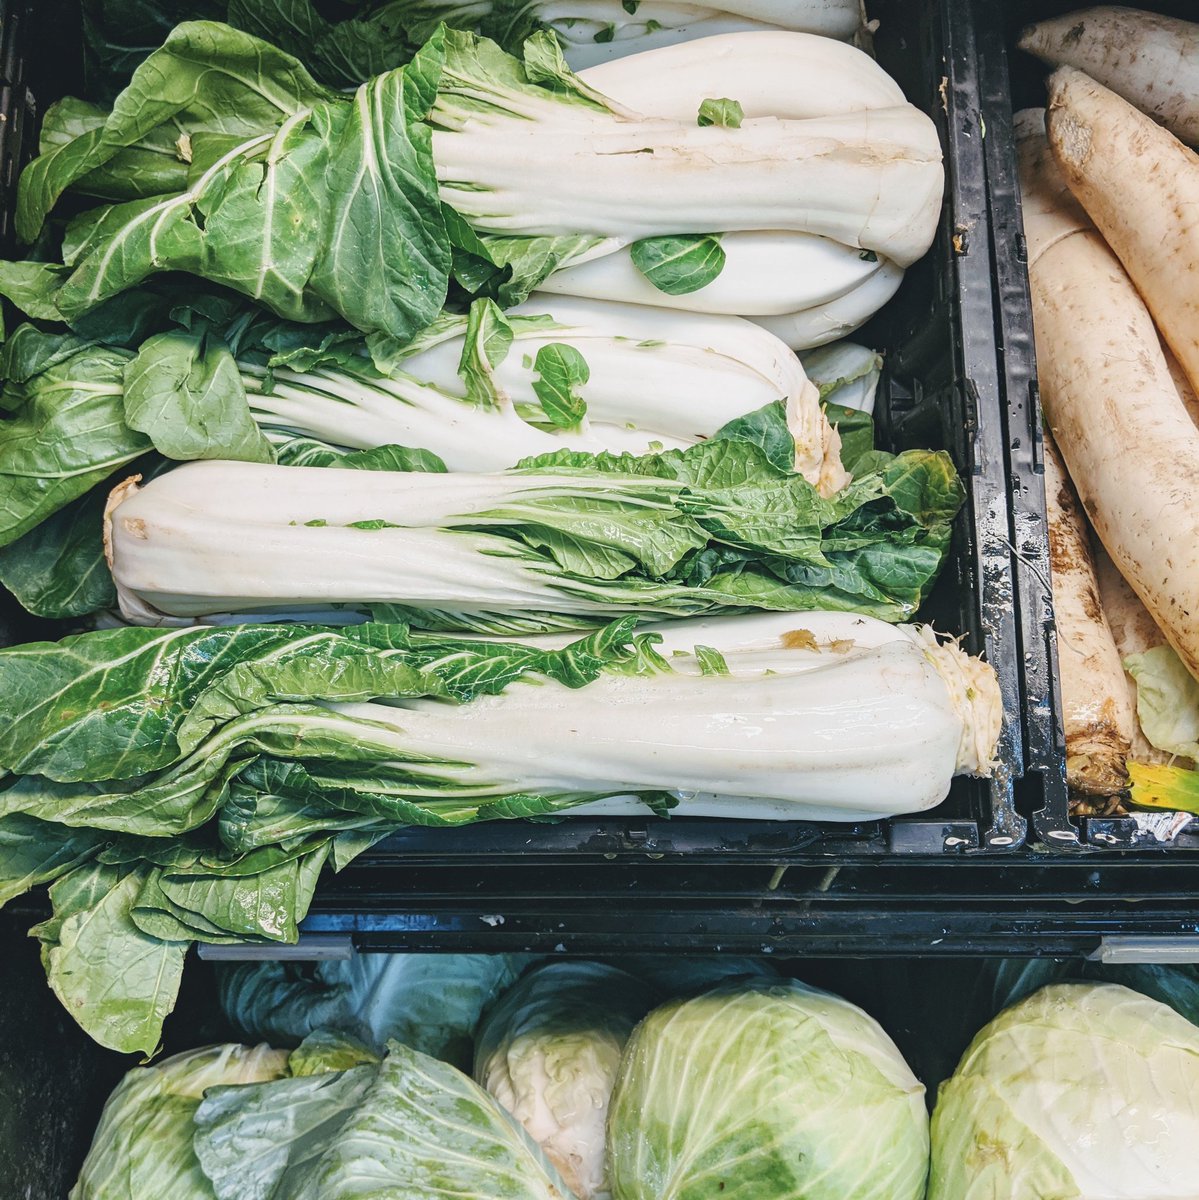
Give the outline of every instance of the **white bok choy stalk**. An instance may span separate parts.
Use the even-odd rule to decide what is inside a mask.
[[[818,608],[859,611],[898,621],[913,615],[942,564],[963,492],[947,454],[912,450],[881,462],[832,499],[823,499],[802,476],[777,468],[756,442],[731,437],[642,458],[578,455],[564,450],[528,469],[486,475],[340,469],[214,461],[187,463],[138,488],[135,477],[113,491],[106,516],[106,546],[124,616],[143,625],[230,612],[287,614],[345,604],[348,618],[378,608],[426,627],[481,632],[542,632],[593,625],[623,613],[666,617],[736,609],[792,610]]]
[[[740,315],[754,319],[764,316],[783,316],[833,301],[864,286],[885,267],[885,259],[828,238],[809,234],[773,230],[730,232],[717,239],[724,258],[719,274],[698,288],[677,294],[659,289],[636,265],[632,244],[599,254],[582,255],[552,273],[538,285],[537,292],[633,303],[703,313]]]
[[[525,82],[493,44],[451,30],[438,37],[445,63],[429,120],[441,196],[479,232],[515,235],[585,235],[638,238],[744,230],[787,230],[820,234],[909,266],[932,244],[944,184],[940,145],[932,120],[910,104],[805,119],[749,118],[734,127],[645,116],[601,95],[537,53],[526,69],[543,78],[553,75],[560,85],[553,93]]]
[[[451,321],[397,363],[399,373],[444,395],[471,402],[500,434],[503,424],[515,428],[514,419],[533,428],[516,443],[492,442],[460,406],[455,420],[444,401],[424,416],[420,396],[396,376],[379,386],[405,391],[411,407],[402,415],[421,425],[411,430],[397,426],[383,442],[420,446],[441,454],[439,445],[465,432],[471,446],[444,458],[450,469],[503,469],[533,455],[561,448],[637,453],[684,447],[715,435],[725,424],[781,400],[795,444],[795,469],[829,495],[849,481],[838,458],[839,441],[821,412],[818,391],[787,346],[749,321],[565,297],[525,302],[502,315],[492,306],[460,333]],[[257,400],[255,408],[278,415],[278,407],[268,395]],[[328,440],[350,444],[332,430]]]
[[[536,0],[534,7],[543,21],[568,20],[590,14],[596,19],[628,22],[630,17],[670,24],[704,14],[725,15],[751,19],[786,29],[804,30],[835,38],[849,38],[858,30],[861,22],[860,0],[640,0],[634,13],[628,13],[629,5],[622,0]]]
[[[342,829],[386,830],[409,824],[449,825],[550,814],[613,796],[634,796],[653,809],[683,798],[682,812],[752,818],[858,820],[926,810],[943,800],[955,775],[991,772],[1003,710],[991,668],[919,625],[887,629],[860,617],[777,620],[773,636],[733,634],[742,644],[723,655],[718,648],[632,635],[629,618],[554,651],[521,642],[499,644],[411,633],[405,626],[371,625],[344,630],[284,625],[172,630],[117,629],[0,653],[0,675],[31,707],[31,721],[3,732],[0,762],[17,777],[4,792],[0,813],[149,836],[177,836],[219,817],[223,843],[242,850]],[[136,741],[147,720],[170,735],[160,742]],[[236,768],[237,786],[228,792],[226,764]]]
[[[558,34],[566,61],[571,68],[578,72],[617,60],[669,46],[731,34],[750,32],[762,33],[777,30],[777,26],[740,17],[718,16],[706,16],[686,24],[640,32],[625,37],[615,36],[612,41],[598,42],[593,40],[569,41],[562,33]]]
[[[660,796],[681,800],[678,814],[756,819],[865,820],[927,810],[944,800],[954,775],[990,772],[1003,709],[992,670],[923,627],[897,627],[887,635],[874,629],[860,648],[853,638],[861,618],[844,616],[844,638],[810,644],[802,623],[772,649],[739,651],[722,658],[718,651],[701,648],[630,669],[606,671],[578,690],[552,681],[513,685],[497,696],[481,696],[464,706],[449,709],[441,700],[332,703],[327,728],[317,721],[311,736],[322,736],[348,720],[370,758],[419,764],[424,784],[406,785],[409,793],[482,802],[508,795],[570,796],[570,808],[605,797]],[[644,803],[617,805],[645,816]]]
[[[578,72],[584,83],[610,99],[651,116],[694,122],[704,100],[729,97],[738,103],[745,118],[771,117],[801,119],[906,105],[903,90],[872,57],[853,46],[806,33],[762,32],[732,34],[645,51]]]
[[[497,3],[493,0],[410,0],[403,6],[413,37],[419,41],[430,35],[441,19],[457,27],[474,27],[508,45],[521,41],[521,33],[538,27],[551,29],[562,44],[567,62],[576,70],[602,61],[707,36],[747,30],[797,30],[847,41],[860,31],[862,22],[860,0],[581,0],[528,0],[524,3]]]
[[[804,352],[800,357],[808,378],[819,388],[822,399],[873,415],[878,386],[881,378],[883,359],[879,352],[846,339]]]
[[[853,47],[802,34],[739,34],[637,54],[579,74],[585,85],[627,107],[658,117],[692,123],[705,101],[719,96],[736,99],[739,117],[801,120],[905,105],[902,89],[867,55]],[[541,291],[745,316],[786,316],[838,298],[868,281],[885,263],[879,255],[825,237],[780,229],[731,231],[718,238],[722,264],[716,277],[686,290],[663,290],[639,270],[636,246],[603,243],[570,260],[538,285]]]
[[[933,666],[957,719],[960,736],[956,752],[957,774],[989,775],[1003,719],[1002,700],[993,670],[981,660],[967,655],[954,643],[941,640],[928,626],[893,626],[871,618],[836,612],[810,612],[799,614],[770,613],[678,620],[645,626],[637,632],[654,636],[656,648],[677,674],[693,676],[715,669],[741,679],[766,679],[811,671],[825,671],[859,657],[871,662],[878,653],[903,657],[916,645]],[[740,795],[734,802],[701,783],[697,788],[676,787],[669,792],[680,801],[677,815],[758,819],[787,819],[793,815],[792,805],[767,798]],[[642,816],[644,806],[632,795],[609,797],[586,805],[581,811],[594,816]],[[560,650],[571,643],[563,634],[521,638],[523,643],[545,650]],[[828,702],[832,711],[854,706],[838,692],[830,692]]]
[[[904,271],[893,263],[884,261],[880,269],[850,291],[825,303],[782,316],[754,316],[749,319],[771,333],[794,350],[799,351],[820,347],[844,338],[858,329],[895,296],[903,280]]]

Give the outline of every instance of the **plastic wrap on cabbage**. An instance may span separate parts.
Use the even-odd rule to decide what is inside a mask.
[[[656,997],[649,987],[623,970],[598,963],[563,961],[544,964],[525,975],[485,1016],[476,1033],[475,1078],[520,1122],[558,1169],[578,1200],[595,1200],[609,1196],[605,1147],[605,1125],[609,1100],[625,1043],[636,1024],[652,1006]]]
[[[1083,960],[1075,961],[1003,959],[987,961],[982,967],[982,981],[991,985],[990,1011],[995,1014],[1027,997],[1048,984],[1065,982],[1088,981],[1119,984],[1166,1004],[1193,1023],[1199,1024],[1199,968],[1189,965],[1143,964],[1108,964]]]
[[[471,1065],[473,1032],[484,1007],[510,986],[530,959],[513,955],[479,955],[363,954],[346,960],[307,964],[265,962],[222,967],[218,975],[218,992],[222,1009],[243,1036],[265,1039],[277,1045],[295,1046],[316,1029],[346,1033],[380,1051],[391,1038],[467,1070]]]
[[[1006,1010],[981,1030],[963,1057],[953,1078],[941,1087],[932,1123],[932,1160],[929,1200],[1182,1200],[1199,1195],[1199,1029],[1165,1005],[1119,985],[1075,983],[1048,986]]]
[[[844,1000],[791,980],[734,984],[658,1008],[639,1025],[627,1046],[608,1117],[610,1166],[615,1200],[690,1200],[716,1196],[730,1200],[922,1200],[928,1164],[928,1122],[923,1089],[890,1039],[872,1018]]]
[[[137,1067],[127,1073],[109,1097],[70,1200],[213,1200],[212,1187],[201,1169],[193,1147],[193,1119],[206,1089],[214,1086],[257,1083],[278,1078],[287,1070],[288,1053],[263,1046],[228,1045],[211,1046],[180,1054],[149,1067]]]
[[[195,1151],[218,1200],[441,1200],[565,1200],[566,1185],[523,1128],[470,1079],[447,1064],[392,1041],[385,1060],[336,1073],[295,1077],[248,1087],[212,1089],[196,1113]]]
[[[612,960],[613,964],[642,980],[657,991],[663,999],[693,995],[717,984],[725,984],[740,978],[779,979],[778,973],[770,963],[761,959],[720,954],[679,957],[671,954],[628,955]]]

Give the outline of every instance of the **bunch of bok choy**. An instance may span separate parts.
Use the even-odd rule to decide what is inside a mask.
[[[790,245],[765,276],[760,314],[775,318],[860,293],[886,297],[877,285],[925,253],[936,229],[943,183],[940,145],[933,125],[864,52],[801,33],[734,34],[649,52],[597,69],[597,84],[570,72],[552,35],[534,34],[517,59],[484,38],[439,26],[408,65],[376,76],[347,96],[322,87],[292,56],[239,30],[209,21],[180,24],[137,70],[108,113],[61,107],[49,116],[40,156],[22,173],[17,208],[18,234],[31,243],[67,191],[110,202],[73,219],[61,247],[62,264],[38,272],[37,303],[73,322],[156,273],[181,270],[239,292],[294,320],[319,321],[337,314],[365,332],[409,340],[434,321],[452,287],[510,306],[561,266],[618,255],[617,276],[625,258],[660,294],[677,296],[716,285],[706,310],[735,313],[760,253],[752,241],[724,249],[721,235],[766,234],[768,245]],[[794,258],[828,263],[828,277],[797,293],[784,270]],[[4,272],[9,296],[30,280],[12,268]],[[615,283],[600,298],[645,302]],[[726,289],[718,281],[730,257],[734,277]],[[774,72],[749,69],[760,59],[780,64]],[[829,69],[828,54],[848,60]]]
[[[48,883],[53,914],[35,928],[52,988],[99,1042],[152,1054],[192,943],[294,942],[325,865],[338,870],[393,830],[585,812],[854,821],[925,810],[943,801],[956,775],[991,772],[1002,711],[994,672],[913,620],[942,568],[965,491],[945,451],[875,449],[870,416],[881,360],[866,347],[831,346],[802,361],[791,352],[864,320],[928,246],[939,217],[943,170],[934,126],[860,50],[803,33],[746,32],[672,45],[573,75],[553,33],[533,32],[515,56],[479,35],[436,24],[408,62],[342,94],[317,81],[296,57],[233,26],[194,20],[174,29],[107,109],[67,100],[48,113],[39,154],[21,176],[16,225],[37,254],[0,267],[0,291],[24,314],[0,357],[0,577],[35,613],[76,617],[118,607],[123,625],[0,651],[0,754],[0,902]],[[546,6],[520,10],[552,25]]]
[[[285,619],[334,608],[409,621],[423,628],[505,633],[586,627],[622,614],[665,617],[745,609],[858,611],[894,621],[913,617],[943,563],[963,493],[945,452],[910,451],[888,457],[829,499],[751,440],[717,438],[686,449],[638,457],[557,452],[500,474],[371,471],[219,462],[186,464],[139,487],[134,478],[113,491],[105,518],[105,544],[124,617],[142,625],[232,613]],[[792,443],[780,408],[773,417],[788,454]]]
[[[337,630],[299,625],[256,625],[163,631],[126,627],[0,651],[0,689],[25,716],[0,728],[0,765],[12,778],[0,796],[0,900],[49,882],[54,915],[37,927],[51,986],[92,1037],[115,1049],[153,1053],[191,942],[293,942],[324,865],[339,869],[385,834],[407,824],[439,827],[567,812],[587,804],[661,813],[681,802],[684,813],[749,817],[861,820],[931,808],[944,798],[955,774],[989,772],[999,732],[1001,702],[993,671],[924,627],[891,626],[848,614],[812,614],[812,619],[775,615],[664,627],[662,634],[633,634],[631,619],[559,647],[420,635],[403,626],[371,624]]]
[[[515,0],[327,0],[322,5],[310,0],[130,0],[83,0],[85,67],[90,100],[108,100],[119,91],[140,61],[182,20],[217,19],[271,41],[300,58],[316,78],[333,87],[354,87],[371,76],[404,64],[441,22],[482,33],[514,52],[533,33],[546,29],[558,39],[568,62],[575,69],[650,49],[725,33],[779,29],[802,31],[845,40],[862,33],[860,0]]]

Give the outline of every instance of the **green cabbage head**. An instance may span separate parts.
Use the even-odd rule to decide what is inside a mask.
[[[90,1149],[69,1200],[213,1200],[214,1193],[193,1149],[194,1119],[206,1089],[220,1085],[251,1084],[277,1079],[287,1071],[288,1052],[268,1048],[228,1044],[211,1046],[176,1055],[153,1066],[132,1068],[122,1079],[106,1103]]]
[[[476,1033],[475,1078],[506,1110],[516,1117],[558,1170],[578,1200],[601,1200],[609,1195],[606,1166],[605,1125],[609,1101],[625,1042],[657,997],[646,985],[622,970],[602,963],[566,961],[547,963],[526,974],[485,1016]]]
[[[1168,1006],[1117,984],[1074,983],[1048,986],[998,1015],[975,1037],[951,1079],[941,1087],[932,1123],[932,1164],[929,1200],[1193,1200],[1199,1193],[1199,1029]]]
[[[927,1172],[929,1136],[923,1088],[885,1032],[869,1015],[842,999],[794,981],[756,980],[729,985],[655,1009],[638,1027],[627,1045],[611,1104],[609,1120],[609,1166],[616,1200],[923,1200]]]

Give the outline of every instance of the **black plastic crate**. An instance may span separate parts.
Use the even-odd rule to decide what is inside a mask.
[[[998,672],[1007,718],[999,752],[1000,768],[993,781],[957,780],[946,803],[926,815],[860,825],[710,821],[676,817],[670,820],[565,822],[550,834],[547,826],[405,832],[394,841],[404,858],[453,854],[491,859],[501,847],[520,852],[543,843],[560,855],[586,855],[602,840],[609,855],[641,857],[646,839],[670,843],[678,854],[782,858],[814,849],[838,856],[1008,853],[1032,839],[1043,846],[1076,838],[1066,821],[1062,774],[1046,768],[1044,746],[1053,742],[1054,710],[1051,701],[1029,709],[1024,678],[1048,679],[1048,644],[1028,639],[1013,582],[1016,557],[1031,561],[1033,572],[1047,573],[1045,541],[1026,528],[1017,545],[1006,475],[1007,437],[1002,412],[1007,382],[1000,371],[982,114],[973,23],[950,1],[868,0],[867,14],[880,23],[873,42],[880,63],[899,81],[909,99],[935,119],[946,151],[947,194],[935,244],[925,259],[910,269],[899,294],[859,337],[886,352],[887,367],[878,402],[879,436],[894,450],[918,446],[949,449],[966,485],[969,499],[956,529],[949,563],[923,614],[944,631],[963,634],[969,651],[984,654]],[[69,90],[78,82],[78,7],[69,0],[41,0],[31,11],[27,84],[44,103]],[[11,601],[0,609],[0,643],[58,634],[22,616]],[[60,51],[51,58],[46,51],[52,40]]]

